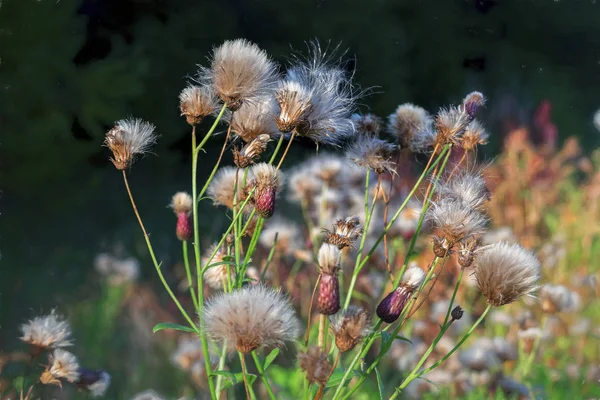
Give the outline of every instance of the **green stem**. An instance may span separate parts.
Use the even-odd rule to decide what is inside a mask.
[[[247,381],[247,372],[245,362],[245,356],[242,352],[238,351],[239,358],[241,366],[244,385],[247,397],[248,400],[251,399],[251,394],[250,396],[251,391],[250,386]]]
[[[223,371],[225,366],[226,354],[227,346],[227,342],[225,341],[222,348],[221,353],[219,360],[218,369],[219,371]],[[216,382],[216,387],[215,392],[218,398],[221,391],[223,376],[218,374]]]
[[[541,340],[542,334],[540,333],[535,339],[533,346],[521,369],[520,378],[524,380],[529,373],[535,357],[537,353]],[[544,314],[540,325],[542,333],[545,329],[547,324],[548,318],[547,314]]]
[[[269,382],[266,376],[261,362],[258,356],[254,350],[252,354],[257,370],[261,378],[261,380],[265,386],[271,400],[276,400],[276,398],[273,392]]]
[[[184,263],[190,292],[195,309],[198,310],[199,308],[198,301],[196,297],[196,294],[194,290],[191,272],[188,253],[188,245],[187,241],[182,241],[182,247]]]
[[[275,149],[269,161],[269,164],[273,164],[280,149],[284,139],[285,135],[282,133],[280,136],[279,140]]]

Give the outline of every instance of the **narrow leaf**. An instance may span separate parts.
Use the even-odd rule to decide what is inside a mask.
[[[380,373],[377,367],[375,367],[375,370],[378,386],[380,400],[383,400],[384,398],[384,388]]]
[[[188,326],[185,326],[174,323],[167,322],[163,322],[155,325],[153,329],[153,333],[155,333],[161,330],[169,329],[187,332],[195,333],[198,331]]]
[[[280,351],[278,348],[274,348],[265,359],[263,367],[263,368],[266,372],[267,369],[272,363],[278,355]]]

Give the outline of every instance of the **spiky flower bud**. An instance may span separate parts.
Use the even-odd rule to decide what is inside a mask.
[[[484,96],[481,92],[475,91],[470,93],[464,98],[463,102],[463,106],[466,113],[471,119],[474,119],[480,107],[484,105],[486,100]]]
[[[340,308],[339,279],[338,278],[339,265],[341,253],[339,248],[335,245],[323,243],[318,254],[318,260],[321,273],[321,277],[318,290],[317,303],[317,308],[318,312],[324,315],[332,315],[338,312]]]
[[[110,149],[113,154],[111,161],[118,170],[123,170],[129,167],[135,161],[135,157],[146,153],[149,149],[156,141],[156,136],[154,133],[155,125],[140,119],[131,118],[118,121],[114,127],[106,133],[104,145]]]
[[[535,255],[518,245],[501,242],[482,248],[475,258],[476,269],[474,274],[480,291],[490,304],[497,307],[514,302],[523,295],[529,295],[536,290],[540,275],[540,264]]]
[[[179,96],[180,104],[180,109],[181,115],[186,117],[187,123],[193,126],[199,124],[203,118],[211,114],[217,107],[217,100],[211,87],[207,85],[199,86],[190,84],[182,90]]]
[[[190,240],[193,234],[193,226],[191,218],[192,206],[192,198],[187,192],[179,192],[174,195],[170,206],[177,216],[176,235],[179,240],[184,241]]]
[[[85,390],[89,392],[92,397],[100,397],[104,395],[110,384],[111,378],[107,372],[103,370],[91,370],[83,368],[80,368],[78,372],[79,372],[79,379],[75,383],[78,387]]]
[[[331,329],[334,333],[336,345],[341,353],[343,353],[351,350],[371,332],[371,318],[363,308],[355,306],[350,306],[332,319],[331,324]]]
[[[360,221],[358,217],[350,217],[345,219],[338,219],[333,226],[333,231],[325,230],[323,231],[326,233],[325,240],[326,243],[336,245],[340,250],[346,247],[353,247],[353,242],[363,234],[363,229],[360,225]]]
[[[327,353],[317,346],[311,346],[307,351],[298,353],[298,358],[301,370],[305,371],[306,377],[309,383],[316,383],[320,385],[325,385],[332,367],[327,358]]]
[[[425,278],[425,274],[422,269],[416,266],[413,266],[408,268],[403,276],[398,288],[389,294],[381,301],[376,310],[377,315],[383,322],[392,323],[398,319],[410,297],[422,284]]]
[[[244,190],[248,193],[253,189],[255,189],[251,200],[258,214],[264,218],[270,218],[273,214],[275,210],[275,204],[278,191],[282,183],[282,173],[275,167],[267,163],[261,163],[253,166],[251,172],[254,178]]]
[[[453,308],[451,312],[451,316],[452,320],[460,320],[462,317],[464,313],[463,309],[459,306],[457,306]]]
[[[233,150],[233,156],[235,165],[239,168],[245,168],[255,163],[255,161],[266,149],[267,145],[270,140],[270,136],[267,134],[261,134],[254,139],[248,143],[240,150],[234,147]]]
[[[177,215],[176,233],[177,238],[181,241],[188,241],[192,238],[193,234],[193,225],[190,216],[184,213],[181,213]]]

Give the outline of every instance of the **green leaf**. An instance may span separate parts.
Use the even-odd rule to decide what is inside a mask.
[[[346,371],[343,369],[337,369],[331,376],[326,386],[326,387],[330,387],[337,386],[340,384]],[[350,373],[350,377],[356,377],[361,376],[361,375],[360,371],[354,370]],[[345,385],[349,385],[350,379],[347,379]]]
[[[167,322],[163,322],[155,325],[153,329],[153,333],[155,333],[161,330],[170,329],[187,332],[195,333],[198,331],[188,326],[183,326],[178,324]]]
[[[263,366],[263,368],[266,372],[267,369],[272,363],[278,355],[280,351],[278,348],[274,348],[265,359]]]
[[[24,390],[24,388],[25,378],[21,376],[19,377],[14,378],[12,383],[14,388],[19,392]]]
[[[390,341],[391,337],[391,335],[386,331],[381,331],[382,340],[386,343]],[[394,340],[398,340],[405,341],[412,344],[412,342],[410,339],[400,336],[396,335],[394,338]]]
[[[221,375],[227,379],[223,386],[223,390],[239,383],[243,383],[243,376],[242,372],[237,373],[233,373],[228,371],[216,371],[211,374],[214,375]],[[248,383],[248,385],[252,385],[257,378],[257,376],[253,374],[246,374],[246,378]]]
[[[380,399],[383,400],[384,398],[384,388],[383,384],[379,371],[377,367],[374,368],[376,375]]]

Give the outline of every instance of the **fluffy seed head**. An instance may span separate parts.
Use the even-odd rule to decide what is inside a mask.
[[[121,259],[107,253],[101,253],[95,258],[94,265],[97,272],[101,275],[106,278],[109,284],[115,286],[121,286],[136,281],[140,274],[140,264],[138,260],[132,257]]]
[[[466,151],[470,151],[475,150],[478,145],[484,145],[488,143],[489,134],[481,124],[478,120],[473,120],[466,128],[463,133],[459,140],[459,145]]]
[[[300,230],[296,224],[276,217],[274,217],[268,221],[263,229],[259,238],[259,242],[264,248],[269,249],[273,246],[275,239],[275,235],[277,235],[276,249],[284,254],[293,254],[294,252],[302,247]]]
[[[354,124],[355,128],[358,133],[372,137],[374,137],[378,135],[381,129],[383,122],[381,118],[373,114],[352,114],[351,119]]]
[[[252,285],[230,293],[222,293],[213,298],[206,307],[204,312],[205,328],[209,336],[214,340],[221,343],[225,341],[229,344],[233,344],[238,351],[247,353],[261,346],[281,346],[287,341],[294,340],[299,332],[299,323],[294,310],[288,298],[278,290],[259,285]]]
[[[428,210],[425,217],[426,221],[441,232],[442,238],[448,241],[450,246],[462,239],[470,237],[474,235],[483,233],[488,223],[488,219],[485,214],[475,209],[469,204],[450,198],[442,198],[436,202],[432,202],[431,206]]]
[[[298,358],[301,369],[306,372],[306,377],[309,383],[316,383],[320,385],[325,385],[328,379],[332,367],[328,360],[327,355],[319,346],[311,346],[307,351],[298,353]]]
[[[379,174],[386,172],[395,172],[395,162],[391,160],[396,148],[393,144],[375,137],[364,136],[360,136],[352,146],[347,151],[347,156],[352,162],[361,167],[370,169]]]
[[[257,45],[244,39],[238,39],[225,42],[214,50],[210,68],[201,68],[199,72],[199,80],[203,82],[210,82],[214,91],[227,105],[230,110],[237,110],[248,99],[267,94],[275,87],[277,76],[277,67],[270,59],[265,51],[260,49]]]
[[[88,391],[92,397],[99,397],[104,396],[110,384],[111,378],[107,372],[103,370],[91,370],[83,368],[80,368],[78,372],[79,372],[79,378],[75,384],[80,388]]]
[[[341,353],[346,352],[353,349],[361,340],[371,333],[371,320],[369,315],[363,308],[351,305],[345,310],[332,318],[331,325],[331,329],[335,336],[336,345]]]
[[[516,244],[511,244],[500,242],[481,249],[476,256],[475,261],[476,268],[474,273],[479,289],[490,304],[497,307],[514,302],[523,295],[530,295],[536,289],[540,276],[540,264],[535,255]]]
[[[448,180],[444,182],[439,182],[436,186],[436,191],[438,199],[448,199],[462,203],[474,209],[480,210],[484,208],[485,203],[491,199],[491,193],[487,186],[486,181],[480,170],[473,171],[464,171],[456,174]]]
[[[180,104],[180,109],[181,115],[186,117],[187,123],[193,126],[199,124],[203,118],[214,112],[218,105],[216,97],[212,89],[209,85],[204,85],[200,86],[191,84],[182,90],[179,96]]]
[[[145,154],[156,141],[157,137],[154,133],[155,125],[140,119],[130,118],[129,119],[119,120],[113,128],[106,133],[104,145],[110,149],[113,154],[111,161],[118,170],[123,170],[129,167],[135,160],[136,156]]]
[[[540,289],[538,293],[538,299],[543,311],[547,313],[553,313],[574,311],[578,308],[580,300],[578,295],[567,288],[565,286],[553,284],[544,284]]]
[[[486,100],[484,96],[481,92],[475,91],[470,93],[464,98],[463,102],[463,106],[466,113],[471,119],[474,119],[480,107],[484,106]]]
[[[325,238],[325,242],[329,244],[336,245],[340,250],[346,247],[353,247],[353,242],[363,234],[363,229],[360,225],[360,221],[358,217],[350,217],[343,219],[338,219],[333,226],[333,231],[323,230],[326,234]]]
[[[600,131],[600,110],[597,110],[593,117],[593,122],[597,130]]]
[[[248,143],[240,150],[236,148],[233,149],[233,153],[234,161],[235,165],[239,168],[245,168],[255,163],[255,161],[266,149],[267,145],[270,140],[270,136],[267,134],[260,134],[254,139]]]
[[[227,207],[232,210],[233,208],[235,193],[234,191],[236,182],[236,174],[238,179],[237,190],[237,199],[240,200],[243,195],[242,180],[243,174],[237,174],[237,170],[235,167],[227,166],[219,169],[210,184],[207,191],[209,197],[213,200],[215,205],[222,205]]]
[[[202,264],[205,268],[210,261],[210,265],[214,265],[207,269],[204,273],[205,282],[214,289],[218,289],[223,290],[226,286],[229,279],[234,280],[236,276],[235,272],[230,264],[224,262],[227,255],[223,249],[220,249],[216,252],[214,257],[209,261],[210,257],[215,250],[217,245],[215,244],[209,248],[202,260]]]
[[[436,140],[435,144],[442,146],[449,144],[458,144],[459,139],[462,134],[472,119],[470,118],[468,114],[457,107],[442,108],[436,116],[435,120],[436,136]]]
[[[181,213],[188,215],[190,215],[192,210],[192,197],[186,192],[177,192],[172,198],[170,206],[177,215]]]
[[[49,364],[41,375],[40,380],[43,384],[56,384],[60,385],[59,379],[64,379],[72,383],[76,382],[79,378],[79,365],[76,357],[71,353],[62,349],[55,349],[49,356]]]
[[[245,189],[245,193],[249,193],[253,188],[255,190],[250,201],[253,203],[257,213],[264,218],[270,218],[273,214],[275,210],[275,204],[277,195],[283,180],[280,170],[268,163],[259,163],[252,167],[251,172],[254,178]]]
[[[320,267],[321,273],[331,275],[335,275],[339,271],[339,267],[341,252],[337,245],[327,243],[323,243],[320,248],[318,254],[318,262]]]
[[[50,314],[42,317],[37,317],[20,326],[20,329],[22,333],[21,340],[34,346],[42,348],[60,348],[72,345],[71,338],[71,328],[69,324],[63,316],[57,314],[53,309]]]
[[[250,142],[261,135],[273,136],[279,133],[277,126],[274,119],[276,105],[272,95],[268,97],[264,96],[250,100],[233,113],[229,113],[225,116],[225,120],[230,123],[232,132],[246,143]]]
[[[274,118],[277,126],[281,132],[288,133],[292,131],[298,126],[307,124],[307,117],[313,107],[312,99],[314,93],[313,89],[304,85],[305,82],[294,80],[292,76],[280,81],[279,87],[275,93],[275,97],[280,109],[279,114]]]
[[[433,121],[428,112],[422,108],[409,103],[405,103],[397,107],[396,111],[388,117],[387,131],[395,137],[402,148],[408,148],[414,152],[422,152],[423,150],[420,145],[423,140],[419,137],[425,132],[430,131]]]

